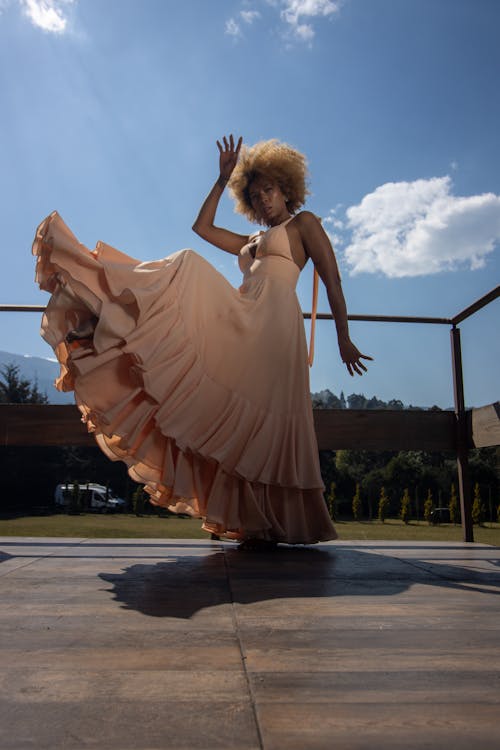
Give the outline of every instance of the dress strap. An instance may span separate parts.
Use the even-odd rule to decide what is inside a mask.
[[[313,284],[313,292],[312,303],[311,320],[310,337],[308,362],[310,367],[312,366],[314,358],[314,348],[315,330],[317,311],[318,288],[319,276],[316,267],[314,267]]]

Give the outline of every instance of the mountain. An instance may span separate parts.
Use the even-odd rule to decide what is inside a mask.
[[[59,364],[49,359],[0,351],[0,369],[9,363],[19,367],[20,376],[27,379],[31,382],[37,382],[39,390],[47,395],[50,403],[57,404],[73,403],[73,393],[62,393],[55,389],[53,383],[59,372]]]

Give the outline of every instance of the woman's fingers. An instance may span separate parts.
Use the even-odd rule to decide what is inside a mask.
[[[238,156],[242,143],[242,137],[240,136],[237,143],[235,149],[235,146],[233,134],[230,134],[229,141],[225,135],[222,139],[224,145],[223,147],[219,140],[216,141],[220,153],[234,153]]]
[[[367,367],[361,362],[361,358],[373,361],[373,358],[367,355],[358,354],[358,356],[352,359],[346,360],[345,361],[346,366],[350,375],[353,376],[355,373],[361,376],[363,372],[367,372]]]

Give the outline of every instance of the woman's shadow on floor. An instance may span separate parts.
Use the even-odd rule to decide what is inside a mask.
[[[113,586],[110,591],[123,608],[138,611],[149,616],[189,619],[202,609],[235,603],[244,604],[287,598],[319,598],[349,596],[390,596],[402,593],[416,583],[478,593],[500,595],[500,572],[498,560],[488,561],[497,568],[487,570],[461,565],[464,551],[457,547],[456,563],[427,561],[434,556],[432,547],[419,557],[400,557],[344,547],[312,548],[283,547],[272,553],[250,553],[228,548],[201,555],[172,555],[159,562],[133,564],[121,573],[101,573],[99,578]]]

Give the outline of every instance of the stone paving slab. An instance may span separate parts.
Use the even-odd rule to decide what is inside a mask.
[[[499,748],[500,744],[500,548],[452,543],[337,542],[302,548],[281,548],[274,554],[241,553],[232,544],[200,540],[110,540],[0,537],[0,749],[75,750],[88,747],[105,750],[210,750],[214,748],[353,750],[388,748]]]

